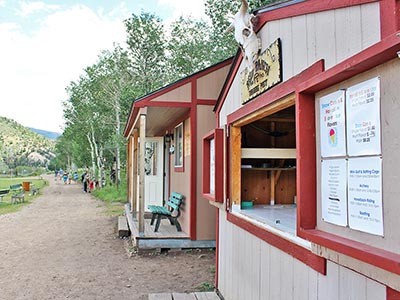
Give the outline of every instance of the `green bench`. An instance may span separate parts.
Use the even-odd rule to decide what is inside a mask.
[[[3,197],[9,194],[10,190],[8,189],[2,189],[4,190],[0,190],[0,202],[4,201],[3,200]]]
[[[168,218],[171,224],[176,226],[178,232],[182,231],[181,226],[178,220],[177,220],[180,215],[180,207],[183,201],[183,195],[182,195],[173,191],[166,205],[166,207],[162,206],[150,205],[148,207],[152,214],[152,217],[150,225],[153,225],[155,220],[158,219],[155,226],[154,233],[158,231],[160,224],[162,218]]]
[[[22,184],[13,184],[15,185],[10,185],[10,191],[13,193],[11,197],[11,202],[12,204],[24,202],[24,193],[22,188]]]

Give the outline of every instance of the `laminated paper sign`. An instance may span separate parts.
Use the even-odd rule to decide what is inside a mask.
[[[345,156],[346,154],[345,108],[345,92],[341,90],[325,96],[320,99],[320,137],[321,157],[330,157]]]
[[[347,136],[348,154],[349,156],[372,155],[377,155],[381,154],[380,118],[380,82],[379,78],[373,78],[373,79],[366,81],[351,87],[346,92],[346,103],[347,125]]]
[[[383,236],[383,219],[382,196],[382,159],[379,157],[366,157],[362,158],[351,158],[348,162],[348,209],[349,227],[358,230],[372,234]]]
[[[342,226],[347,226],[347,209],[346,186],[347,163],[345,159],[334,159],[332,160],[326,160],[322,161],[321,174],[322,217],[323,220],[330,223]]]

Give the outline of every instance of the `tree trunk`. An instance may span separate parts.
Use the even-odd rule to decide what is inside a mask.
[[[88,139],[91,150],[92,169],[93,174],[97,173],[96,172],[96,166],[95,159],[94,146],[91,138],[89,132],[87,135],[87,139]]]
[[[120,121],[120,109],[119,94],[118,92],[116,96],[115,94],[115,103],[116,123],[116,134],[117,138],[116,153],[116,176],[117,186],[119,185],[121,180],[120,167],[120,147],[119,143],[120,135],[120,126],[121,128]]]

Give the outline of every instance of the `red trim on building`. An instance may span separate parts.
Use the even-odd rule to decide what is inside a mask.
[[[197,97],[197,80],[192,80],[191,85],[192,83],[191,90],[192,104],[190,116],[190,161],[190,180],[191,184],[190,189],[190,199],[191,203],[190,212],[190,236],[191,240],[196,240],[197,232],[197,107],[196,103]]]
[[[323,60],[320,60],[312,65],[308,68],[302,72],[286,81],[279,84],[275,86],[266,92],[229,115],[228,115],[227,119],[227,123],[230,124],[258,110],[263,108],[276,101],[290,94],[295,92],[297,86],[303,82],[309,79],[314,77],[322,72],[324,68]]]
[[[229,91],[232,84],[234,80],[242,61],[243,57],[240,51],[239,57],[234,61],[236,61],[236,65],[232,66],[232,71],[229,73],[231,77],[228,80],[225,84],[223,88],[224,88],[221,92],[219,99],[224,99],[218,103],[218,107],[215,110],[216,114],[219,115],[221,109]],[[219,126],[219,120],[218,118],[217,126]]]
[[[138,107],[153,106],[160,106],[179,107],[183,107],[179,105],[185,105],[184,102],[166,101],[167,102],[159,101],[155,101],[150,105],[148,105],[151,100],[171,91],[176,89],[184,85],[188,84],[192,82],[192,80],[196,80],[226,66],[231,64],[234,58],[230,58],[220,63],[219,63],[199,72],[162,88],[150,94],[143,96],[142,98],[136,99],[136,101],[132,102],[131,110],[124,131],[124,135],[126,138],[132,126],[138,112]],[[191,107],[191,103],[187,102],[188,107]]]
[[[164,101],[151,101],[147,103],[142,105],[143,104],[138,104],[140,108],[141,107],[165,107],[186,108],[190,108],[192,104],[189,102],[182,102]]]
[[[198,105],[206,105],[215,106],[216,102],[216,100],[204,99],[198,99],[197,102]]]
[[[297,166],[296,170],[297,204],[297,233],[300,228],[310,229],[314,229],[316,225],[316,213],[317,209],[316,204],[316,158],[315,112],[315,97],[311,94],[297,94],[295,107],[296,111],[296,156]]]
[[[134,102],[136,104],[144,102],[145,107],[151,100],[169,92],[174,90],[187,84],[191,84],[194,81],[224,67],[232,63],[232,58],[231,58],[208,68],[190,76],[173,83],[154,92],[139,99]],[[191,100],[196,99],[197,95],[196,94],[194,99],[193,96]]]
[[[202,193],[205,198],[211,201],[223,203],[224,175],[223,171],[224,163],[224,145],[223,143],[224,133],[223,129],[217,128],[211,132],[206,135],[203,139],[202,156],[203,167],[202,188]],[[210,194],[210,164],[211,160],[210,151],[210,140],[214,139],[214,194]]]
[[[212,131],[205,136],[203,137],[202,150],[202,166],[203,170],[202,185],[202,189],[203,197],[204,197],[209,200],[214,201],[215,201],[215,196],[210,194],[210,163],[211,159],[210,150],[210,144],[209,140],[214,138],[214,131]]]
[[[300,92],[315,93],[361,73],[377,66],[397,57],[397,52],[400,51],[400,38],[398,35],[399,33],[391,35],[384,39],[380,42],[364,50],[327,70],[318,76],[312,77],[299,85],[296,89]]]
[[[396,0],[381,0],[380,3],[380,8],[381,30],[381,39],[382,39],[400,30],[400,1]]]
[[[127,138],[132,128],[134,122],[139,111],[139,108],[135,107],[132,104],[131,113],[128,118],[126,125],[124,129],[124,131],[123,136]]]
[[[386,300],[400,300],[400,291],[398,291],[394,290],[389,287],[387,287],[386,290]]]
[[[301,230],[298,233],[299,236],[319,245],[333,250],[359,260],[380,268],[393,273],[400,275],[400,254],[396,254],[388,251],[371,246],[323,231],[310,229],[310,230]]]
[[[217,288],[218,288],[219,280],[218,282],[219,270],[219,210],[220,209],[216,208],[216,244],[215,267],[215,272],[214,287]]]
[[[340,0],[330,1],[310,0],[280,8],[274,9],[269,11],[263,12],[263,8],[256,12],[256,14],[259,13],[258,18],[258,23],[257,30],[261,29],[267,22],[308,14],[342,8],[375,2],[379,0]]]
[[[292,256],[298,260],[304,263],[321,274],[326,275],[326,259],[321,257],[302,247],[294,243],[276,235],[266,230],[244,220],[228,212],[227,216],[227,220],[259,238],[271,245],[279,249]]]

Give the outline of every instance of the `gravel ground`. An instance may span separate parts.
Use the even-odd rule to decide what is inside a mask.
[[[105,215],[103,204],[88,194],[83,193],[79,184],[65,185],[49,176],[50,185],[42,191],[43,195],[17,213],[0,216],[0,300],[27,299],[138,299],[142,300],[147,299],[149,293],[166,292],[181,292],[192,291],[205,282],[212,283],[214,275],[211,271],[214,265],[215,254],[212,250],[171,252],[167,254],[127,255],[128,242],[117,238],[116,228],[117,218]]]

